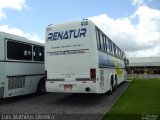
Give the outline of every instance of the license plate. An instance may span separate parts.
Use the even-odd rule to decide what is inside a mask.
[[[64,85],[64,90],[72,90],[73,86],[71,85]]]

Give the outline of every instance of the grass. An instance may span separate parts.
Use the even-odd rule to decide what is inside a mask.
[[[159,117],[154,120],[159,120],[160,118],[160,79],[134,79],[128,87],[127,89],[120,97],[112,107],[108,113],[103,117],[103,120],[142,120],[142,116],[147,115],[155,115],[152,117]]]

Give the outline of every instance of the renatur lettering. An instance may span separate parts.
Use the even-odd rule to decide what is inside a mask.
[[[63,40],[75,38],[87,37],[86,36],[87,29],[85,28],[83,28],[81,29],[75,30],[77,29],[72,30],[57,32],[49,33],[48,36],[47,41],[50,41]]]

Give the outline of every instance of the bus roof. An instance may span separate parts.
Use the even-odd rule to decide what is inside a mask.
[[[52,25],[54,24],[49,24],[47,27],[47,28],[50,27],[62,26],[68,24],[74,24],[78,23],[76,24],[81,23],[86,22],[86,21],[91,24],[95,24],[90,20],[86,19],[82,20],[72,21],[69,21],[65,22],[56,24]]]
[[[37,45],[41,45],[44,46],[44,43],[37,42],[32,40],[30,40],[24,37],[12,34],[5,32],[0,31],[0,37],[1,35],[8,39],[16,40],[17,41],[29,43]]]

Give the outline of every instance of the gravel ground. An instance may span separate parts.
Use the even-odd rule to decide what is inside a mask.
[[[24,115],[23,118],[26,117],[34,118],[38,119],[39,118],[43,119],[43,118],[46,114],[46,117],[49,113],[51,118],[45,118],[48,119],[61,120],[65,119],[70,120],[98,120],[102,119],[103,115],[109,110],[112,105],[118,98],[121,94],[127,87],[129,83],[130,82],[124,82],[123,84],[119,85],[119,86],[115,92],[111,95],[106,95],[86,94],[74,94],[54,93],[50,93],[42,95],[31,94],[29,95],[14,97],[12,98],[0,99],[0,110],[1,118],[3,118],[8,117],[13,118],[15,114]],[[10,117],[5,115],[10,114]],[[45,115],[44,116],[40,116],[43,115]]]

